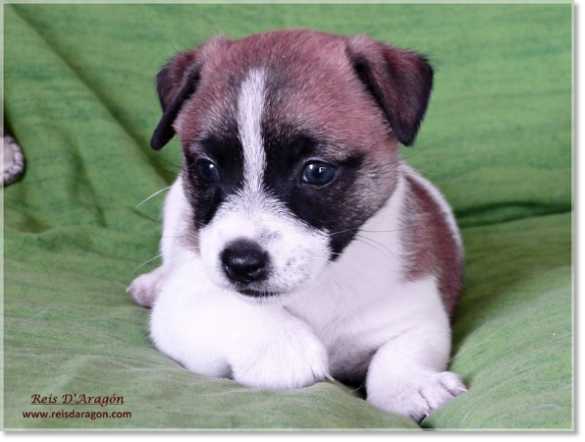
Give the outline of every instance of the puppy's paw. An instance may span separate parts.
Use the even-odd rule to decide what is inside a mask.
[[[166,273],[163,267],[159,267],[151,272],[137,277],[126,290],[127,292],[131,293],[136,303],[144,307],[148,308],[152,306],[157,296],[160,291],[161,285],[165,278]]]
[[[457,375],[451,372],[414,371],[401,376],[395,376],[383,385],[368,385],[367,401],[376,407],[384,411],[409,417],[419,423],[434,411],[467,390]]]
[[[321,342],[309,330],[304,330],[299,333],[288,333],[284,335],[275,337],[268,342],[263,342],[262,345],[251,347],[254,351],[242,356],[232,363],[232,372],[234,380],[246,386],[282,390],[306,387],[322,380],[329,376],[327,353]]]

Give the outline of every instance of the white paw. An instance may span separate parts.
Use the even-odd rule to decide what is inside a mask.
[[[249,347],[250,352],[232,361],[232,373],[234,380],[244,385],[252,387],[276,389],[282,390],[300,388],[311,385],[324,379],[329,376],[327,354],[325,348],[312,332],[295,327],[295,330],[287,330],[275,339],[266,340],[259,345]]]
[[[136,303],[144,307],[151,307],[160,291],[161,285],[165,278],[167,272],[161,267],[158,268],[149,273],[141,275],[135,279],[127,289],[127,292],[131,293]]]
[[[467,390],[457,375],[451,372],[434,372],[419,370],[400,376],[396,376],[384,386],[378,386],[367,391],[367,401],[376,407],[384,411],[409,417],[419,423],[430,414],[460,394]]]

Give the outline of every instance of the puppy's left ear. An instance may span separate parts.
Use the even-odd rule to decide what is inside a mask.
[[[427,108],[433,82],[433,70],[425,57],[419,54],[399,49],[371,39],[364,35],[359,35],[348,40],[347,52],[357,74],[367,90],[384,113],[398,141],[405,145],[411,145],[414,141]]]
[[[207,42],[197,49],[181,53],[176,56],[164,66],[157,76],[156,81],[157,91],[163,112],[161,119],[154,132],[151,141],[151,147],[155,150],[159,150],[171,140],[175,133],[173,124],[184,104],[195,92],[200,81],[203,67],[212,54],[229,40],[219,37]]]

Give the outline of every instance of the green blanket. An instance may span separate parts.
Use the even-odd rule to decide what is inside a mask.
[[[425,429],[573,429],[572,198],[572,5],[497,5],[27,5],[4,5],[4,122],[22,145],[28,163],[24,178],[4,190],[4,428],[9,429],[77,428],[320,429],[419,429],[411,420],[378,412],[347,386],[328,382],[289,392],[247,389],[230,380],[208,378],[188,372],[154,349],[148,338],[148,311],[135,305],[125,289],[135,276],[154,267],[161,227],[158,221],[164,193],[147,198],[173,182],[181,154],[176,139],[159,154],[149,150],[149,139],[161,113],[153,85],[156,72],[176,51],[193,47],[220,32],[234,38],[275,28],[307,27],[349,35],[367,31],[372,37],[429,54],[437,72],[431,104],[415,146],[404,150],[407,160],[440,187],[454,207],[466,247],[466,288],[453,325],[454,350],[451,369],[460,374],[470,389],[422,422]]]

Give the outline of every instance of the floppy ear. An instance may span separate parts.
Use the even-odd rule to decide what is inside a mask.
[[[228,41],[222,38],[217,38],[206,43],[198,49],[180,53],[164,66],[157,76],[156,80],[157,92],[163,112],[162,117],[153,134],[151,141],[151,147],[155,150],[159,150],[171,140],[175,133],[173,124],[183,105],[195,92],[199,83],[202,69],[211,52],[217,49],[220,44]]]
[[[175,133],[174,129],[172,125],[178,114],[182,106],[195,91],[200,78],[201,64],[197,62],[197,51],[190,51],[178,55],[166,65],[163,68],[158,74],[156,79],[157,91],[159,99],[163,112],[162,117],[153,134],[151,141],[151,147],[155,150],[159,150],[163,147],[171,140]]]
[[[433,70],[425,57],[419,54],[399,49],[371,39],[363,35],[359,35],[348,40],[347,53],[359,78],[364,84],[366,89],[383,111],[398,141],[405,145],[411,145],[414,141],[427,108],[433,81]]]

